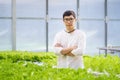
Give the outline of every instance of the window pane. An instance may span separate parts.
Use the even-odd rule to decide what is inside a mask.
[[[11,20],[1,20],[0,18],[0,26],[1,24],[0,29],[0,50],[11,50],[12,49],[11,36]]]
[[[87,40],[85,53],[87,53],[89,55],[99,54],[98,53],[97,47],[103,47],[104,45],[104,22],[102,21],[80,21],[80,24],[81,28],[80,29],[84,31],[85,31],[86,35],[86,38]]]
[[[104,0],[80,0],[80,18],[104,18]],[[99,10],[98,11],[98,9],[99,9]]]
[[[11,0],[0,0],[0,17],[11,17]]]
[[[48,6],[49,10],[48,8],[49,12],[49,16],[53,18],[62,18],[63,12],[66,10],[70,10],[68,9],[73,10],[76,12],[77,10],[77,6],[76,8],[77,2],[76,1],[78,0],[48,0],[49,2],[49,6],[48,4],[49,8]]]
[[[119,28],[120,24],[120,21],[110,21],[108,25],[108,45],[113,45],[117,46],[115,45],[120,46],[120,34],[119,36],[120,30],[120,26]]]
[[[16,37],[17,41],[16,39],[17,49],[17,50],[21,50],[34,51],[45,51],[46,49],[46,38],[45,25],[45,21],[39,20],[17,20],[17,24]]]
[[[114,19],[120,19],[120,9],[119,11],[120,5],[120,0],[108,0],[108,15],[111,20],[111,18]]]
[[[46,12],[45,13],[46,8],[44,7],[46,7],[46,3],[44,2],[47,0],[16,0],[16,5],[17,3],[16,7],[17,5],[17,11],[16,9],[17,15],[17,17],[44,17]]]

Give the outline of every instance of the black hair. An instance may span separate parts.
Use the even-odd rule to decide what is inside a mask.
[[[63,15],[63,20],[65,16],[69,16],[72,15],[75,19],[76,17],[76,16],[75,12],[71,10],[68,10],[64,12]]]

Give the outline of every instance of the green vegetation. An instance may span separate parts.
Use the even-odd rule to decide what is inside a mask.
[[[93,56],[95,57],[88,56],[84,56],[85,69],[80,69],[76,70],[68,68],[67,69],[61,68],[53,68],[52,66],[56,65],[56,61],[57,57],[51,52],[47,53],[41,52],[32,52],[10,51],[3,51],[5,52],[0,52],[0,80],[120,80],[120,58],[116,56],[110,56],[110,55],[106,57],[100,56]]]

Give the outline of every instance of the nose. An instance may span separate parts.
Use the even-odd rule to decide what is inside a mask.
[[[69,21],[68,19],[67,23],[71,23],[70,19]]]

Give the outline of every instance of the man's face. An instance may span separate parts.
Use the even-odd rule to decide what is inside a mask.
[[[73,27],[76,19],[72,16],[74,15],[69,15],[71,16],[65,16],[63,20],[66,26],[68,27],[72,26],[70,27]]]

